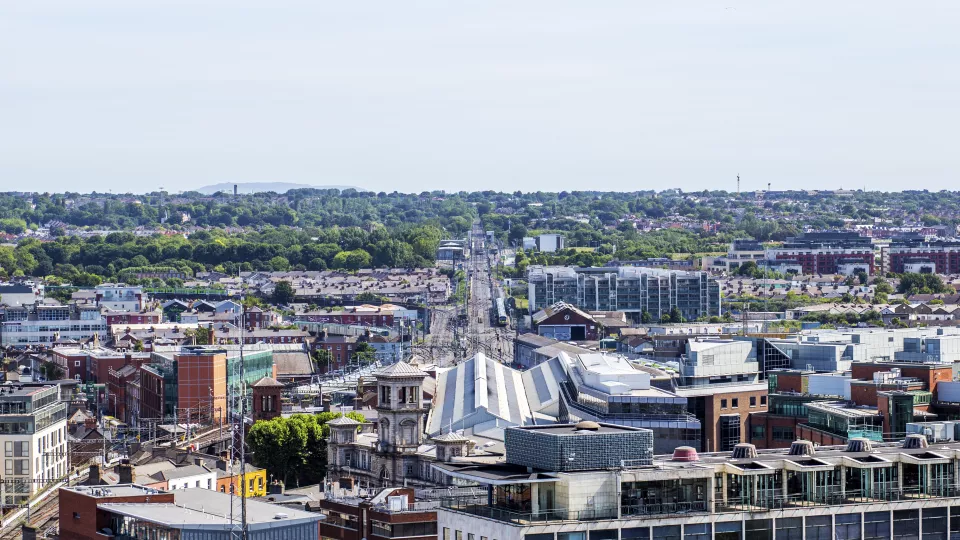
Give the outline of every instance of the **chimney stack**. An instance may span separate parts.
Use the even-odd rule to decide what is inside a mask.
[[[89,467],[88,480],[87,485],[101,485],[101,479],[100,466],[97,464],[91,464]]]
[[[133,484],[133,466],[126,459],[121,461],[120,465],[118,467],[118,484]]]

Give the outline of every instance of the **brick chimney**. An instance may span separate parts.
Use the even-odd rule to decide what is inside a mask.
[[[133,466],[129,462],[129,460],[123,459],[119,465],[117,471],[119,484],[133,484]]]
[[[215,329],[213,323],[209,323],[208,325],[209,337],[209,344],[211,345],[215,345],[216,343],[216,334]]]
[[[87,485],[101,485],[101,477],[100,466],[97,464],[91,464],[89,467],[89,471]]]

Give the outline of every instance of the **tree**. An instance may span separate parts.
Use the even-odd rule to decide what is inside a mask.
[[[355,346],[353,357],[360,364],[371,364],[376,358],[376,349],[366,342],[357,342],[356,348]]]
[[[644,324],[649,324],[653,322],[653,318],[651,314],[646,310],[644,309],[641,313],[641,323]]]
[[[670,321],[674,323],[681,323],[685,321],[678,307],[674,306],[670,311]]]
[[[333,356],[331,352],[325,349],[316,349],[311,354],[311,358],[318,368],[325,372],[329,371],[333,360]]]
[[[269,475],[289,485],[309,485],[322,481],[326,474],[326,448],[329,429],[327,422],[342,415],[339,413],[321,413],[316,415],[296,414],[288,418],[280,417],[267,421],[256,422],[250,429],[247,435],[247,442],[252,453],[254,465],[267,469]],[[366,422],[364,415],[351,411],[346,416],[360,422]]]
[[[283,280],[276,283],[273,294],[274,303],[282,305],[292,303],[295,297],[295,292],[290,281]]]

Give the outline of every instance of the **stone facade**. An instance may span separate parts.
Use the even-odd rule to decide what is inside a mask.
[[[376,408],[378,417],[376,424],[363,424],[342,416],[330,422],[330,437],[328,444],[328,481],[354,482],[365,488],[373,489],[403,485],[418,487],[435,487],[447,484],[451,481],[432,469],[431,464],[440,461],[448,461],[456,457],[468,455],[473,446],[472,442],[459,434],[449,433],[436,437],[431,444],[425,444],[424,425],[428,409],[423,405],[422,386],[426,374],[405,362],[398,362],[376,373],[378,402]]]

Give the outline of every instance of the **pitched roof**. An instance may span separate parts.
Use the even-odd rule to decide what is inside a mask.
[[[436,442],[463,442],[469,440],[465,437],[455,432],[452,431],[445,434],[434,437],[431,439]]]
[[[334,426],[349,426],[360,425],[360,422],[346,416],[340,416],[328,422],[327,421],[327,425]]]
[[[415,367],[403,361],[399,361],[391,365],[381,369],[374,373],[374,376],[379,377],[426,377],[427,374]]]
[[[254,387],[283,387],[283,385],[276,380],[270,377],[263,377],[252,385]]]

